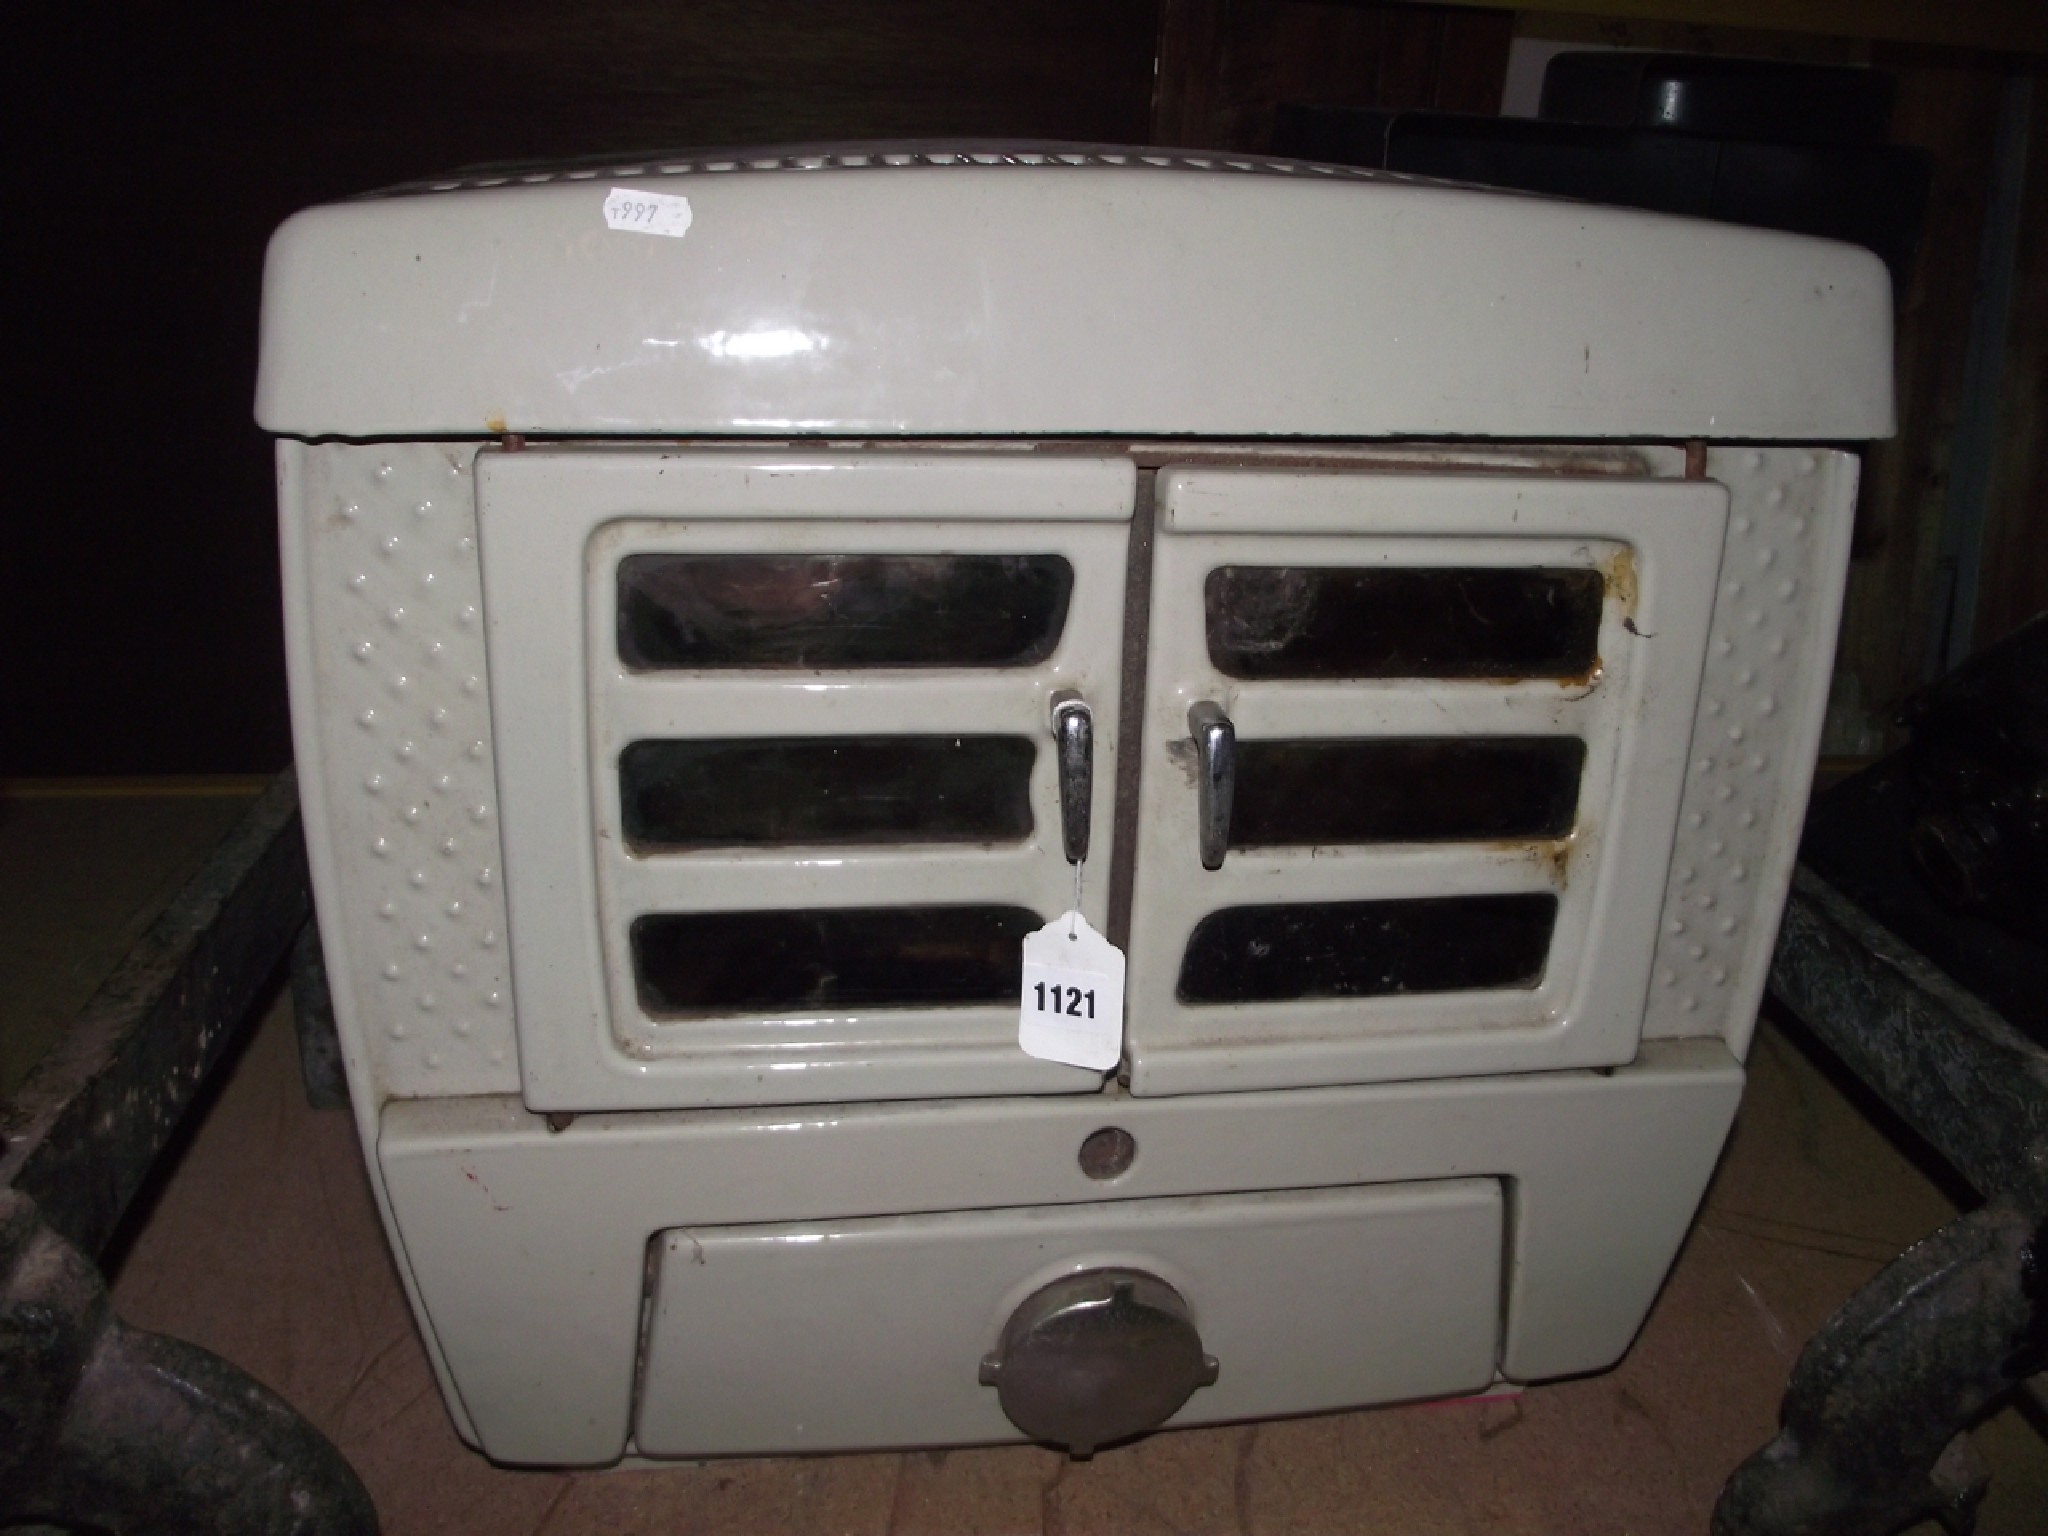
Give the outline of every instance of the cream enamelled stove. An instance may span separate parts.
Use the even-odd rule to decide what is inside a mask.
[[[1730,1123],[1817,746],[1848,548],[1859,442],[1891,430],[1889,288],[1876,257],[1809,239],[1319,166],[1173,152],[958,146],[866,147],[463,177],[302,212],[274,237],[267,268],[258,415],[277,443],[297,755],[319,918],[357,1122],[392,1246],[455,1423],[490,1458],[532,1465],[1043,1439],[1082,1454],[1151,1429],[1436,1396],[1605,1368],[1628,1347],[1686,1230]]]

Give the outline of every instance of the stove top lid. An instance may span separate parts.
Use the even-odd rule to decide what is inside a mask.
[[[1891,290],[1881,261],[1859,248],[1792,235],[1349,168],[1204,152],[1045,144],[915,143],[739,150],[629,163],[487,168],[300,212],[273,236],[266,271],[256,416],[268,430],[297,435],[1074,435],[1619,437],[1854,440],[1891,432]]]

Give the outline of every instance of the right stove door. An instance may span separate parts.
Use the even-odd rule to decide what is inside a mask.
[[[1130,962],[1128,1064],[1134,1092],[1176,1094],[1621,1064],[1635,1056],[1727,519],[1728,493],[1714,481],[1171,468],[1160,471]]]

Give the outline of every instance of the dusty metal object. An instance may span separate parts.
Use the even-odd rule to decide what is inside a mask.
[[[1931,1516],[1953,1531],[1968,1531],[1984,1482],[1961,1435],[1988,1406],[2048,1363],[2048,1055],[1804,867],[1795,878],[1771,974],[1771,989],[1798,1012],[1825,1044],[1937,1148],[1990,1202],[1910,1249],[1846,1304],[1809,1344],[1795,1367],[1784,1401],[1780,1434],[1731,1477],[1715,1513],[1717,1536],[1880,1536]]]
[[[1729,1479],[1713,1518],[1716,1535],[1883,1536],[1930,1516],[1951,1531],[1968,1531],[1987,1484],[1963,1433],[1976,1416],[2048,1361],[2048,1226],[2013,1200],[2000,1200],[1955,1221],[1906,1252],[1837,1312],[1801,1353],[1784,1400],[1781,1432]]]
[[[114,1313],[105,1287],[92,1261],[42,1222],[33,1202],[17,1190],[0,1188],[0,1524],[49,1521],[130,1535],[206,1531],[222,1536],[360,1536],[378,1529],[371,1500],[339,1452],[284,1401],[229,1363],[190,1343],[128,1327]]]
[[[0,1113],[0,1183],[32,1196],[48,1224],[88,1254],[103,1248],[172,1131],[266,988],[310,914],[310,897],[294,777],[286,772],[268,789],[118,967]]]
[[[1722,1536],[1801,1532],[1879,1536],[1931,1516],[1953,1531],[1969,1530],[1985,1483],[1963,1431],[1986,1409],[2048,1364],[2048,1059],[2038,992],[2048,867],[2048,619],[2039,620],[1945,678],[1909,706],[1912,746],[1831,792],[1813,810],[1769,981],[1834,1055],[1920,1133],[1988,1202],[1904,1253],[1837,1313],[1801,1355],[1784,1400],[1781,1433],[1729,1480],[1714,1521]]]
[[[271,786],[122,963],[0,1115],[0,1521],[47,1521],[115,1532],[362,1533],[377,1529],[370,1500],[338,1451],[276,1395],[207,1350],[122,1324],[90,1256],[104,1247],[182,1118],[277,975],[309,917],[310,902],[295,783],[288,772]],[[301,977],[311,987],[317,941]]]
[[[2035,1204],[2048,1196],[2048,1054],[1806,867],[1796,873],[1771,970],[1770,989],[1793,1008],[1819,1038],[1928,1140],[1979,1192],[2007,1192]]]
[[[338,1032],[317,923],[308,920],[293,946],[290,959],[290,986],[303,1086],[309,1103],[316,1110],[346,1109],[349,1097]]]
[[[1025,1435],[1064,1447],[1077,1457],[1156,1428],[1180,1409],[1195,1390],[1218,1379],[1218,1361],[1206,1353],[1181,1295],[1163,1280],[1141,1271],[1111,1268],[1064,1276],[1033,1293],[1013,1312],[997,1348],[981,1362],[981,1381],[996,1387],[1005,1414]]]

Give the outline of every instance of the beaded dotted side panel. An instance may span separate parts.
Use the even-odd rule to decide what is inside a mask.
[[[1721,1034],[1739,1057],[1746,1055],[1795,855],[1820,736],[1841,608],[1858,473],[1853,455],[1792,448],[1712,449],[1705,472],[1731,490],[1730,522],[1644,1026],[1645,1039]]]
[[[295,721],[322,932],[346,1051],[366,1062],[380,1098],[517,1093],[518,1077],[489,712],[472,475],[475,444],[413,444],[280,446],[288,466],[285,539]]]

